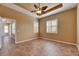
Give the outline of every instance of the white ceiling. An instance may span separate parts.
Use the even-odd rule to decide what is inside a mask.
[[[63,7],[60,8],[50,12],[42,15],[41,16],[35,15],[37,14],[32,13],[29,11],[17,5],[10,3],[6,4],[8,3],[2,3],[4,4],[0,4],[2,5],[12,9],[18,11],[16,12],[20,12],[24,14],[27,14],[36,18],[41,18],[51,15],[62,12],[75,7],[77,6],[77,3],[65,3],[64,2]]]

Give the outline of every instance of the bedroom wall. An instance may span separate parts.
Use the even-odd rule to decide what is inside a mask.
[[[22,41],[29,40],[32,38],[35,38],[39,35],[34,33],[33,32],[33,22],[36,21],[37,21],[37,19],[32,17],[28,15],[23,14],[8,8],[0,5],[0,16],[9,18],[17,20],[16,21],[16,40],[14,41],[18,42]]]
[[[78,8],[74,8],[69,10],[53,15],[40,19],[40,37],[48,38],[52,40],[64,41],[65,42],[76,44],[77,39],[76,38],[76,21],[77,13],[76,9]],[[58,34],[48,33],[46,33],[46,22],[47,20],[51,20],[56,19],[54,18],[58,19]]]

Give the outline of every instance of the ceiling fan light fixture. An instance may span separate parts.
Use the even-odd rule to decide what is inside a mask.
[[[39,10],[35,12],[38,14],[41,14],[42,12],[43,11]]]

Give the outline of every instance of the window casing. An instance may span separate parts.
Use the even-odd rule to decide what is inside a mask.
[[[46,23],[46,33],[58,33],[57,24],[58,26],[58,20],[56,19],[52,20],[48,20]]]

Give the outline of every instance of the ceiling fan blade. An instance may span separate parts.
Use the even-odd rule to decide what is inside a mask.
[[[43,5],[42,10],[46,10],[48,6],[44,6]]]
[[[34,5],[34,6],[37,10],[38,6],[35,4]]]
[[[60,8],[64,6],[63,5],[62,3],[60,4],[59,4],[56,6],[49,9],[45,11],[40,15],[42,15],[49,12]]]
[[[36,12],[36,10],[32,10],[34,11],[30,11],[32,12]]]
[[[48,12],[54,10],[55,10],[62,7],[64,5],[62,4],[58,4],[58,5],[54,7],[49,9],[50,10],[45,11]]]

